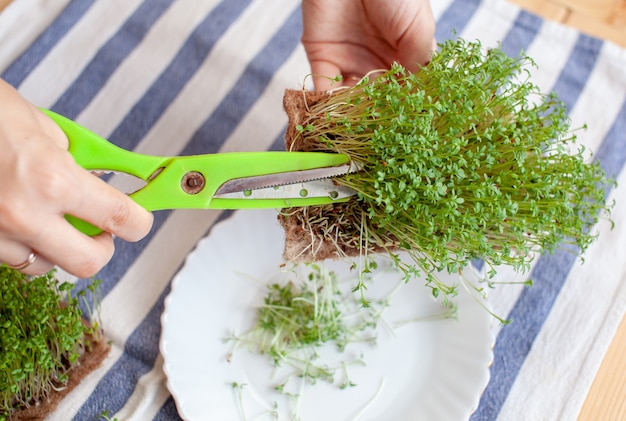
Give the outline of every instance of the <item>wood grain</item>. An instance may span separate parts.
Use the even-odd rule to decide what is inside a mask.
[[[579,415],[578,421],[594,421],[598,420],[609,421],[626,421],[626,317],[621,323],[608,351],[605,356],[581,411]]]
[[[552,1],[546,0],[512,0],[510,1],[522,7],[526,10],[547,19],[559,22],[564,22],[568,17],[571,12],[567,7]]]
[[[512,2],[535,14],[573,27],[586,34],[611,41],[626,48],[626,0],[509,0]]]

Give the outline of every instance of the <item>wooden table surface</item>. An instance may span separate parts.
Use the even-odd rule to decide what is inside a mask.
[[[611,41],[626,48],[626,0],[509,0],[529,11],[550,20],[554,20],[573,27],[584,33]],[[626,356],[626,317],[622,322],[610,347],[605,357],[579,416],[579,421],[594,421],[598,420],[609,421],[617,421],[626,420]],[[0,10],[7,6],[12,0],[0,0]]]
[[[573,27],[585,33],[614,42],[621,46],[626,47],[626,0],[510,0],[514,3],[519,5],[529,11],[548,19],[560,22]]]

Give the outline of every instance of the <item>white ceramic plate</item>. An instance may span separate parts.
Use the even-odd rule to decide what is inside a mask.
[[[218,224],[197,246],[173,281],[162,318],[161,348],[168,387],[176,402],[179,413],[184,420],[215,420],[226,421],[275,419],[264,415],[275,401],[283,420],[294,410],[293,402],[272,389],[278,382],[275,368],[266,358],[243,349],[237,350],[232,359],[227,358],[232,346],[223,340],[232,332],[243,332],[252,326],[256,307],[266,295],[266,284],[286,276],[281,269],[284,234],[277,222],[275,210],[239,211],[230,218]],[[345,358],[362,353],[367,366],[350,367],[350,378],[357,386],[344,389],[322,382],[304,388],[296,410],[302,421],[385,420],[405,421],[414,420],[445,421],[466,420],[478,404],[481,393],[488,382],[493,340],[490,328],[492,317],[467,295],[458,296],[458,319],[413,322],[392,330],[384,327],[405,320],[438,313],[442,310],[419,279],[404,285],[384,314],[384,323],[379,332],[377,345],[349,345]],[[399,284],[399,275],[384,270],[378,277],[370,294],[385,294]],[[325,263],[342,278],[352,278],[346,262]],[[233,381],[245,385],[239,400],[232,386]]]

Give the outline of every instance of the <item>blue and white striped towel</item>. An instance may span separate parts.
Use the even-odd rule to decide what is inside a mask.
[[[284,89],[299,87],[310,69],[300,43],[301,11],[297,0],[136,0],[114,1],[76,0],[16,0],[0,14],[0,75],[34,103],[66,115],[123,147],[145,153],[171,155],[280,148],[286,118],[280,106]],[[536,280],[534,288],[500,287],[489,297],[497,313],[513,318],[512,326],[493,326],[497,337],[490,382],[471,420],[575,420],[626,307],[626,249],[626,176],[622,171],[626,154],[626,50],[539,18],[501,0],[439,0],[431,2],[438,22],[437,37],[440,41],[457,33],[466,39],[480,39],[486,46],[501,42],[505,51],[515,56],[523,48],[539,64],[532,77],[544,92],[555,90],[566,103],[574,126],[590,125],[580,137],[620,184],[610,195],[617,203],[614,210],[615,230],[602,222],[600,240],[589,249],[583,265],[568,252],[537,258],[530,275]],[[89,375],[49,416],[49,420],[98,420],[105,409],[121,420],[179,420],[175,405],[166,388],[159,349],[160,319],[170,282],[191,249],[222,215],[219,211],[158,211],[150,237],[134,245],[117,240],[117,251],[111,263],[98,275],[103,281],[102,319],[108,337],[114,341],[112,351],[101,367]],[[130,180],[114,175],[109,182],[127,191]],[[503,267],[497,277],[521,280],[521,276]]]

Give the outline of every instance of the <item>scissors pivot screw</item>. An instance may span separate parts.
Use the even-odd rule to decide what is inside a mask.
[[[187,193],[192,195],[201,192],[205,185],[205,179],[203,175],[198,172],[192,171],[186,173],[183,177],[181,184],[181,188]]]

